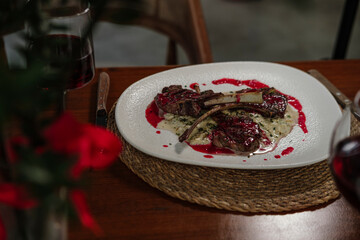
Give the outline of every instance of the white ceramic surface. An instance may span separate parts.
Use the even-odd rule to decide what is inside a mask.
[[[274,169],[298,167],[308,165],[326,159],[328,155],[331,133],[336,122],[341,116],[341,112],[335,100],[326,88],[310,75],[297,69],[279,64],[263,62],[226,62],[222,63],[216,63],[195,65],[172,69],[149,76],[135,83],[123,92],[118,101],[115,111],[116,124],[121,134],[127,142],[142,152],[163,159],[188,164],[216,167],[244,169]],[[291,133],[281,140],[277,148],[269,153],[249,157],[222,155],[213,155],[213,158],[205,158],[203,153],[195,151],[185,143],[179,143],[176,135],[161,129],[161,134],[157,134],[155,128],[148,123],[145,117],[145,111],[147,107],[153,100],[157,93],[161,92],[162,88],[174,84],[179,84],[186,87],[195,82],[200,84],[202,90],[211,89],[216,92],[221,91],[239,90],[247,86],[238,87],[228,84],[215,85],[210,82],[222,78],[232,78],[240,80],[256,79],[282,92],[298,99],[302,105],[306,118],[308,133],[304,133],[299,126],[295,126]],[[294,147],[293,152],[280,158],[274,158],[288,147]]]

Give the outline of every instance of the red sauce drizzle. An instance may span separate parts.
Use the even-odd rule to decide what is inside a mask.
[[[204,155],[204,158],[213,158],[213,156],[211,155]]]
[[[195,89],[195,86],[200,84],[196,83],[192,83],[191,85],[190,83],[190,88],[193,89]]]
[[[288,155],[293,152],[294,148],[293,147],[290,147],[286,148],[286,149],[282,151],[281,155],[284,156]]]
[[[228,78],[223,78],[221,79],[212,81],[212,82],[214,85],[227,84],[231,84],[235,86],[238,86],[245,85],[251,88],[256,89],[264,88],[269,86],[255,79],[249,80],[239,80]]]
[[[152,101],[150,105],[147,108],[145,112],[145,116],[148,122],[155,128],[157,127],[158,123],[162,121],[165,118],[158,116],[159,112],[159,110],[154,101]],[[156,132],[159,134],[160,131]]]
[[[308,133],[308,130],[306,124],[306,117],[302,110],[302,106],[299,101],[299,100],[291,96],[284,94],[285,95],[288,97],[288,101],[291,106],[292,106],[297,110],[299,115],[298,122],[299,127],[303,130],[304,133]]]
[[[160,134],[162,132],[160,131],[156,131],[156,134]]]
[[[280,157],[282,156],[278,155],[273,156],[277,159],[282,158]]]
[[[219,148],[210,143],[211,144],[203,145],[190,145],[187,141],[186,143],[196,151],[209,154],[234,154],[234,152],[229,149],[223,148]]]
[[[169,146],[167,145],[163,145],[163,147],[167,148]]]
[[[266,131],[261,130],[262,137],[261,138],[261,143],[265,146],[269,146],[273,143],[272,142],[267,136],[265,132]]]

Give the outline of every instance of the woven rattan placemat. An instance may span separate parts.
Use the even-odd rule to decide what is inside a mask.
[[[109,113],[108,128],[124,141],[124,149],[119,159],[139,177],[152,186],[173,197],[206,206],[235,211],[253,213],[272,213],[299,210],[313,206],[326,203],[338,197],[339,193],[332,178],[330,171],[325,160],[305,167],[271,170],[251,170],[216,168],[190,165],[173,162],[153,157],[139,151],[126,142],[121,136],[116,126],[114,114],[116,102]],[[352,134],[359,133],[360,123],[352,118]]]

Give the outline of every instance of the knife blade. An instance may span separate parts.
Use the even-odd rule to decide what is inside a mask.
[[[322,83],[330,92],[334,97],[338,103],[342,108],[349,107],[349,108],[355,117],[360,120],[360,115],[355,109],[355,107],[351,100],[336,87],[323,75],[317,70],[316,69],[312,69],[308,71],[308,73]]]
[[[106,128],[107,126],[107,116],[106,103],[108,95],[110,84],[110,79],[109,75],[105,72],[101,72],[99,76],[97,98],[96,118],[95,123],[98,127],[99,126]]]

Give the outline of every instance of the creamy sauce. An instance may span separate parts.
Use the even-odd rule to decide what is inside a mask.
[[[263,137],[261,141],[261,146],[259,150],[254,153],[262,153],[270,151],[274,149],[279,141],[290,133],[292,129],[298,122],[299,113],[289,106],[288,106],[285,113],[284,118],[266,118],[257,113],[251,113],[240,110],[226,110],[222,113],[233,116],[248,115],[254,122],[258,123],[263,132]],[[167,130],[172,132],[178,136],[182,135],[195,121],[197,119],[189,116],[181,116],[169,113],[166,113],[163,120],[157,125],[157,128]],[[206,145],[211,143],[210,137],[212,130],[216,128],[217,124],[210,116],[198,124],[195,129],[187,140],[190,145]]]
[[[157,125],[157,128],[171,131],[178,136],[182,135],[195,121],[197,119],[189,116],[181,116],[169,113],[166,113],[163,120]],[[188,143],[192,145],[205,145],[211,143],[209,136],[211,132],[217,125],[215,121],[210,117],[208,117],[203,121],[198,124],[192,133],[187,140]]]

